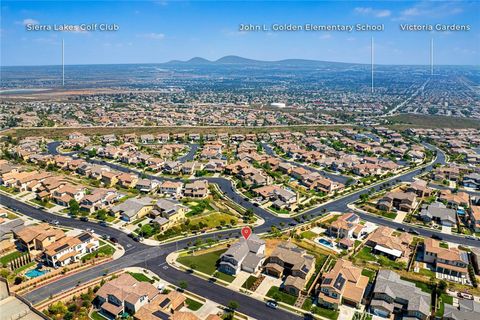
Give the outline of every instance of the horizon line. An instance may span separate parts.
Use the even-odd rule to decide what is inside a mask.
[[[369,66],[371,63],[352,62],[325,60],[319,60],[304,58],[285,58],[277,60],[261,60],[233,55],[226,55],[214,60],[210,60],[199,56],[195,56],[187,60],[182,60],[174,59],[162,62],[130,62],[108,63],[81,63],[65,64],[65,66],[87,66],[110,65],[141,65],[170,64],[168,63],[174,64],[175,62],[182,63],[188,63],[190,60],[198,58],[203,59],[209,62],[214,63],[219,60],[226,57],[233,57],[260,62],[270,63],[281,62],[289,60],[299,60],[315,62],[335,63],[342,64],[362,65]],[[0,63],[0,68],[19,67],[55,67],[53,66],[61,67],[63,64],[44,64],[10,65],[5,65]],[[428,61],[427,63],[411,64],[389,63],[375,63],[375,65],[384,66],[421,66],[430,67],[430,63]],[[436,64],[436,66],[480,66],[480,64],[477,65],[473,64]],[[224,63],[234,65],[238,63]]]

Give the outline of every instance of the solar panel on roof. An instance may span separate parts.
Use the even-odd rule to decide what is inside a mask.
[[[160,303],[160,307],[164,308],[164,307],[168,305],[171,301],[169,298],[166,298],[165,300]]]
[[[170,315],[160,310],[156,311],[152,314],[162,320],[168,320],[170,319]]]
[[[346,280],[341,276],[343,275],[339,275],[336,280],[334,284],[334,287],[339,290],[341,290],[342,289],[344,285]]]
[[[80,241],[81,240],[83,242],[84,242],[90,239],[91,237],[88,233],[84,233],[82,234],[78,237]]]

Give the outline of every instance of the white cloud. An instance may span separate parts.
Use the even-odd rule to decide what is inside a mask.
[[[388,17],[391,15],[391,11],[390,10],[382,9],[374,9],[370,7],[358,7],[354,9],[354,11],[356,14],[365,15],[370,15],[379,18],[383,18]]]
[[[40,23],[38,22],[40,21],[30,18],[26,18],[28,19],[24,19],[21,23],[22,24],[25,26],[29,24],[35,25]]]
[[[441,18],[458,14],[462,13],[464,10],[460,7],[458,2],[446,2],[444,3],[423,1],[415,5],[400,12],[399,16],[392,20],[408,20],[417,17]]]
[[[162,33],[147,33],[140,36],[142,37],[155,40],[163,40],[165,37],[166,36]]]

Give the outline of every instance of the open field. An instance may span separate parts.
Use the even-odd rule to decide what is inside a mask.
[[[475,128],[480,129],[480,121],[473,119],[442,116],[425,115],[413,114],[401,114],[387,118],[394,123],[390,126],[394,129],[405,129],[414,127],[423,128]]]

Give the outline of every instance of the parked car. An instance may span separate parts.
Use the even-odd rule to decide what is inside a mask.
[[[52,220],[51,223],[52,224],[56,226],[60,225],[59,224],[59,221],[57,220]]]
[[[87,217],[82,217],[84,216],[80,217],[80,220],[86,222],[90,221],[89,220],[89,218]]]
[[[436,234],[432,234],[431,237],[432,239],[439,240],[439,241],[443,240],[443,238]]]
[[[118,244],[118,239],[114,237],[111,237],[110,240],[111,242],[116,244],[117,242]]]
[[[411,234],[418,235],[419,235],[419,232],[411,228],[410,228],[408,232]]]
[[[474,299],[473,295],[469,294],[470,293],[458,292],[457,295],[460,299],[461,298],[469,300],[473,300]]]
[[[402,232],[406,232],[406,229],[402,227],[398,227],[397,230]]]
[[[273,309],[277,309],[278,307],[278,303],[274,300],[269,300],[266,302],[266,306]]]
[[[104,221],[100,221],[99,224],[104,227],[107,227],[108,226],[106,222]]]

